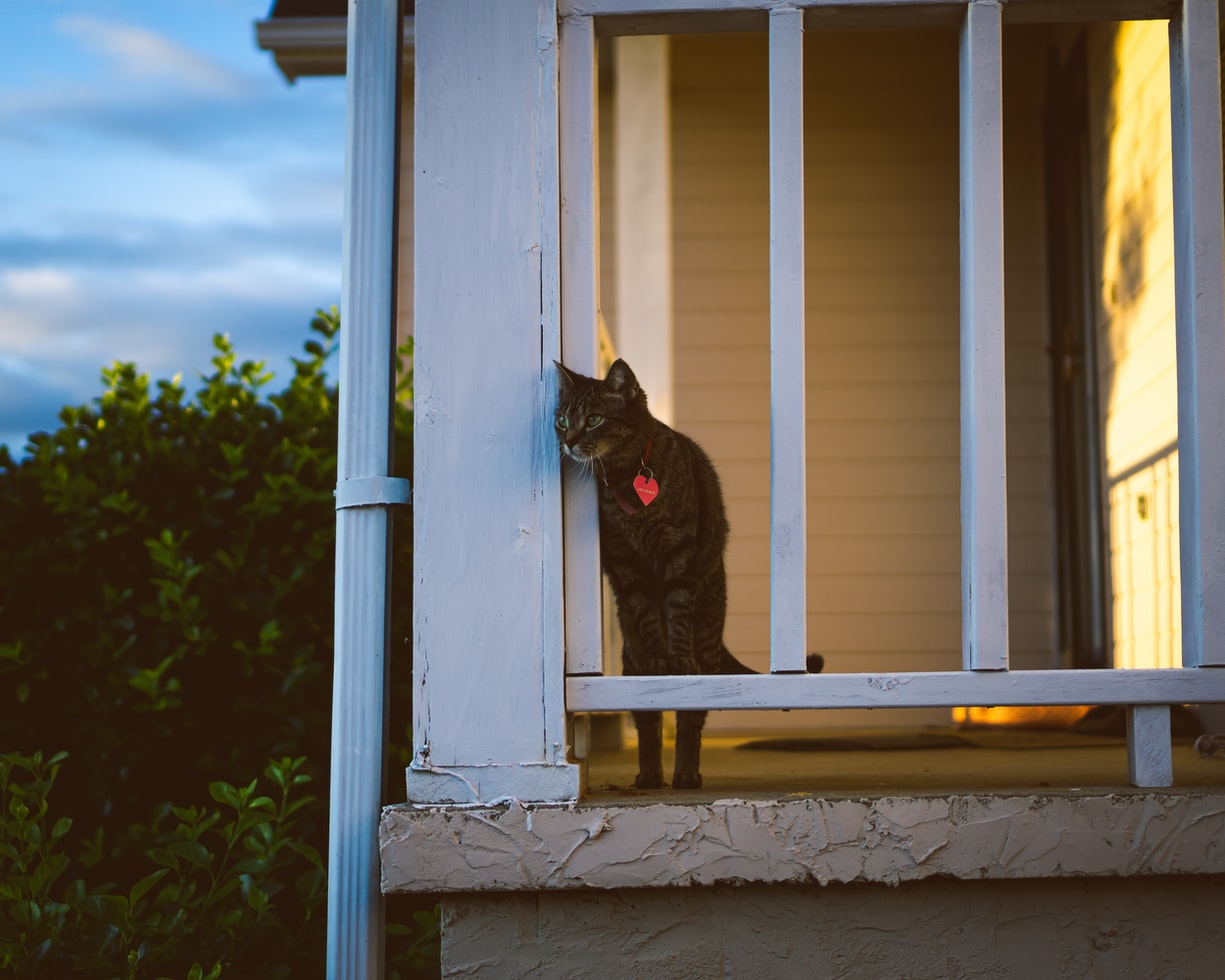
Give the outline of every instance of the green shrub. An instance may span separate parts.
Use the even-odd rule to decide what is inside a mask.
[[[0,750],[9,753],[5,778],[13,800],[41,799],[54,780],[56,821],[29,804],[20,826],[5,824],[5,839],[26,865],[26,887],[69,889],[42,893],[21,954],[34,964],[47,930],[68,915],[76,925],[51,945],[80,951],[86,917],[106,922],[122,936],[132,923],[118,924],[121,898],[133,923],[176,887],[176,902],[206,895],[231,918],[191,916],[200,931],[169,959],[179,976],[223,963],[226,976],[270,976],[275,959],[252,960],[257,944],[244,946],[238,935],[255,934],[295,977],[321,971],[324,931],[313,904],[299,901],[291,918],[283,907],[326,846],[326,806],[330,731],[337,421],[336,393],[325,372],[340,326],[334,311],[317,315],[291,380],[278,392],[262,362],[240,361],[226,337],[216,336],[213,368],[190,397],[178,378],[152,384],[129,363],[104,370],[105,391],[89,405],[62,409],[59,430],[33,435],[25,459],[0,450]],[[411,706],[409,519],[398,518],[393,563],[392,759],[404,759]],[[411,409],[396,405],[396,459],[402,473],[411,461]],[[278,774],[319,787],[314,797],[295,796],[292,814],[280,813]],[[429,946],[428,928],[418,925],[397,947],[406,950]],[[267,832],[279,841],[276,859],[248,850]],[[8,883],[2,899],[19,919],[34,897],[12,899]],[[211,877],[242,866],[222,896]],[[261,772],[276,785],[264,792],[247,780]],[[42,850],[25,855],[31,826]],[[411,394],[411,374],[401,371],[400,390]],[[30,775],[24,784],[8,777],[19,770]],[[394,914],[410,921],[412,906]],[[73,965],[93,969],[87,956]]]
[[[154,822],[137,834],[147,850],[143,864],[130,869],[140,876],[130,884],[88,884],[80,877],[68,883],[59,899],[53,886],[71,864],[59,848],[73,822],[64,816],[52,820],[48,797],[65,754],[44,761],[39,753],[29,757],[11,754],[0,757],[0,800],[6,807],[0,822],[0,964],[21,977],[55,977],[69,974],[128,977],[172,975],[214,980],[235,963],[246,976],[292,977],[291,949],[312,937],[312,922],[324,905],[326,878],[319,853],[296,837],[296,816],[316,800],[297,791],[310,778],[300,771],[304,759],[270,762],[263,772],[272,795],[264,795],[257,779],[239,788],[223,781],[212,782],[208,792],[218,806],[158,807]],[[293,881],[293,898],[286,894],[288,881]]]

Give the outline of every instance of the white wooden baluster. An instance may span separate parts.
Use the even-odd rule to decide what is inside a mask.
[[[772,8],[769,19],[770,187],[771,488],[771,673],[803,672],[806,652],[806,553],[804,297],[803,116],[803,12],[793,7]]]
[[[1167,787],[1173,784],[1170,717],[1170,710],[1168,705],[1137,705],[1126,707],[1127,744],[1130,782],[1137,787]]]
[[[1170,20],[1171,110],[1175,240],[1181,586],[1182,602],[1182,658],[1184,666],[1225,666],[1225,294],[1222,281],[1223,259],[1222,172],[1218,6],[1216,0],[1184,0],[1180,14]]]
[[[1005,448],[1002,99],[1001,94],[1001,4],[995,0],[973,0],[968,4],[960,38],[960,78],[961,482],[963,668],[977,670],[1008,669],[1006,452]]]
[[[562,336],[561,355],[567,366],[586,375],[596,376],[598,365],[598,129],[596,45],[592,18],[576,16],[561,19],[559,42],[559,73],[562,288],[561,292]],[[565,631],[567,674],[602,674],[602,597],[599,571],[598,500],[592,478],[580,474],[575,467],[565,466],[563,520],[565,547]]]

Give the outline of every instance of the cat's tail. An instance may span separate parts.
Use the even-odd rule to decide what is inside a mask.
[[[726,647],[721,646],[721,657],[717,674],[754,674],[758,672],[748,667],[735,658]],[[808,673],[818,673],[822,671],[824,664],[824,657],[818,653],[809,653],[806,657],[806,668]]]

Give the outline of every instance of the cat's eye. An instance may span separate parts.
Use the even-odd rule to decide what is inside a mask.
[[[604,417],[598,414],[592,414],[587,417],[586,424],[588,429],[593,429],[603,423]]]
[[[563,415],[557,415],[555,421],[556,427],[560,430],[564,431],[568,429],[569,425],[567,416]]]

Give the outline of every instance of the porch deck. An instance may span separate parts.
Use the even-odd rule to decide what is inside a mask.
[[[998,728],[965,729],[950,726],[915,729],[818,729],[786,736],[706,735],[703,748],[703,787],[699,790],[635,790],[636,746],[630,739],[622,749],[593,750],[588,760],[588,791],[584,800],[593,803],[709,803],[723,798],[784,799],[1011,793],[1022,794],[1145,793],[1129,784],[1126,737],[1080,734],[1064,730],[1039,731]],[[1162,792],[1225,791],[1225,758],[1199,756],[1192,737],[1173,739],[1174,785]],[[665,773],[671,772],[670,746],[665,742]]]

